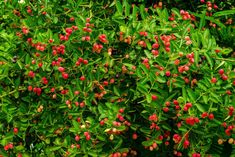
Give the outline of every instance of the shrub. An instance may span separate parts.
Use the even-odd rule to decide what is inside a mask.
[[[5,7],[1,12],[2,17],[0,55],[1,97],[0,153],[5,156],[28,156],[32,155],[57,156],[147,156],[209,156],[234,155],[234,88],[235,82],[234,59],[222,57],[231,52],[231,50],[219,47],[216,43],[215,37],[211,36],[208,29],[198,29],[199,25],[192,14],[186,11],[173,8],[169,14],[167,9],[151,8],[145,9],[144,5],[137,6],[124,2],[103,3],[64,1],[52,1],[54,2],[35,1],[20,3],[10,1],[0,4]]]

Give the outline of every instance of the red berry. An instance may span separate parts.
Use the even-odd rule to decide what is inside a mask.
[[[199,121],[199,118],[195,117],[194,120],[196,123],[199,123],[200,119]]]
[[[12,143],[10,143],[8,144],[9,148],[9,149],[13,149],[14,147]]]
[[[121,107],[119,110],[119,113],[123,113],[124,111],[123,107],[122,109]]]
[[[197,157],[197,153],[193,153],[192,156],[193,157]]]
[[[81,108],[85,107],[85,102],[81,102],[80,105]]]
[[[107,81],[105,81],[103,82],[104,86],[108,86],[109,82]]]
[[[74,91],[74,95],[77,95],[81,92],[78,91]]]
[[[218,71],[220,75],[224,74],[224,70],[222,69],[221,69]]]
[[[70,21],[72,22],[76,19],[74,17],[70,17]]]
[[[214,119],[214,117],[213,113],[210,113],[208,116],[209,119],[212,120]]]
[[[41,68],[43,64],[42,63],[41,61],[39,64],[38,62],[38,67]]]
[[[78,61],[74,64],[76,64],[76,66],[80,66],[81,63]]]
[[[168,107],[164,107],[163,110],[164,112],[168,112],[169,110],[169,108]]]
[[[168,101],[164,104],[168,107],[170,106],[170,102]]]
[[[85,79],[85,76],[81,76],[80,79],[82,81],[86,80]]]
[[[89,135],[87,135],[86,138],[87,141],[91,139],[91,136]]]
[[[225,132],[227,136],[231,136],[231,134],[230,129],[226,129]]]
[[[61,72],[64,72],[65,70],[65,68],[61,67],[60,67],[57,69]]]
[[[218,49],[216,49],[215,52],[218,53],[221,51]]]
[[[174,105],[179,105],[179,102],[177,100],[173,100]]]
[[[216,83],[217,81],[217,80],[214,76],[211,80],[211,83]]]
[[[69,75],[66,73],[62,73],[62,77],[65,79],[68,79]]]
[[[75,141],[79,141],[80,140],[80,136],[76,135],[75,137]]]
[[[89,134],[89,132],[84,132],[84,136],[88,136]]]
[[[28,86],[28,91],[32,91],[33,89],[33,87],[32,86]]]
[[[9,146],[7,144],[5,147],[4,145],[4,149],[6,152],[9,148]]]
[[[190,144],[191,143],[187,140],[185,140],[183,144],[184,149],[185,148],[189,148],[188,147]]]
[[[165,75],[168,77],[171,75],[170,71],[166,71]]]
[[[21,153],[20,153],[16,156],[19,157],[23,157]]]
[[[157,100],[158,97],[156,95],[152,95],[152,99],[153,101]]]
[[[86,22],[89,23],[90,22],[90,18],[86,18]]]
[[[55,88],[51,88],[50,92],[51,90],[51,92],[55,92]]]
[[[175,105],[175,109],[178,110],[180,109],[180,106],[179,105]]]
[[[36,64],[36,60],[32,60],[32,64]]]
[[[101,127],[102,126],[105,124],[104,120],[101,120],[100,123]]]
[[[79,102],[76,101],[75,104],[78,108],[79,105]]]
[[[83,60],[83,64],[86,64],[84,65],[88,64],[88,60]]]
[[[186,105],[189,109],[190,108],[192,107],[192,103],[186,103]]]
[[[15,127],[13,130],[14,134],[18,134],[18,128]]]
[[[35,73],[33,71],[29,71],[28,76],[32,78],[36,77],[35,76]]]
[[[228,80],[228,76],[227,76],[223,74],[222,76],[221,76],[224,81]]]
[[[180,61],[179,59],[176,59],[174,62],[175,65],[179,65]]]
[[[230,106],[229,109],[229,111],[233,112],[234,111],[234,107],[232,106]]]
[[[229,89],[228,91],[227,89],[226,94],[231,95],[232,93]]]
[[[138,137],[136,133],[133,133],[132,138],[132,139],[136,140]]]
[[[78,60],[79,62],[83,62],[83,58],[79,58]]]
[[[112,77],[112,79],[110,79],[110,82],[109,80],[110,84],[116,83],[115,82],[115,81]]]
[[[184,106],[183,110],[186,111],[188,111],[189,108],[186,106]]]
[[[225,128],[227,127],[227,123],[225,122],[224,121],[221,125]]]
[[[164,144],[167,146],[170,144],[169,141],[166,141]]]
[[[208,115],[208,113],[207,112],[203,112],[201,116],[203,118],[207,117]]]

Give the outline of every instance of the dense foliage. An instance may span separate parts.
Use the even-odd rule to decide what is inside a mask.
[[[233,1],[217,2],[195,1],[188,3],[178,0],[179,6],[167,1],[145,3],[141,1],[130,3],[126,0],[120,1],[79,1],[70,0],[66,1],[56,0],[29,1],[25,0],[15,1],[8,0],[0,2],[0,101],[0,155],[5,156],[110,156],[115,157],[124,156],[190,156],[194,157],[207,156],[235,156],[235,110],[235,61],[233,57],[235,39],[234,34],[234,11]]]

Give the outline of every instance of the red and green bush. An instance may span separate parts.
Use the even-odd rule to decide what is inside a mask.
[[[1,107],[0,122],[0,155],[5,156],[108,156],[116,157],[123,156],[190,156],[194,157],[205,156],[235,156],[234,136],[235,128],[234,122],[235,82],[235,60],[231,56],[232,48],[218,46],[216,39],[205,26],[205,16],[183,10],[154,7],[145,8],[144,5],[132,5],[125,1],[104,2],[100,1],[95,2],[73,1],[27,1],[23,3],[12,1],[0,2],[1,7],[0,56],[0,102]],[[235,11],[229,11],[229,15]],[[227,29],[221,24],[221,28]]]

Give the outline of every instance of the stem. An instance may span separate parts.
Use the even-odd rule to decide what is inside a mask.
[[[215,60],[219,60],[226,61],[234,62],[235,64],[235,60],[233,60],[225,58],[215,58]]]
[[[191,127],[184,135],[180,141],[179,143],[183,142],[182,141],[185,137],[192,129],[194,127]],[[179,144],[177,149],[179,149],[180,145]]]
[[[0,96],[0,98],[2,98],[8,95],[15,93],[17,90],[14,90],[6,94]]]

